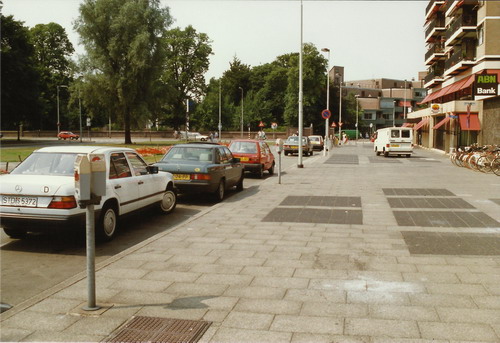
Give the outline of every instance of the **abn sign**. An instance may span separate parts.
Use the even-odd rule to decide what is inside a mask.
[[[479,74],[475,76],[475,95],[479,96],[483,95],[498,95],[498,74]]]

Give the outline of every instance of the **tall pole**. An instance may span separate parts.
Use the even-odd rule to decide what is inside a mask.
[[[356,143],[357,141],[359,136],[358,127],[358,111],[359,99],[359,95],[357,95],[355,96],[356,100]]]
[[[244,106],[244,95],[243,88],[241,87],[238,88],[241,90],[241,124],[240,122],[241,128],[241,138],[243,138],[243,124]]]
[[[300,7],[300,39],[299,62],[299,96],[298,122],[298,168],[303,168],[304,166],[302,161],[303,155],[303,148],[302,144],[303,136],[303,1],[301,0]]]
[[[342,137],[341,132],[342,134],[342,82],[343,81],[339,80],[339,119],[339,141],[341,141]]]
[[[404,118],[406,121],[406,78],[404,81],[404,102],[403,106],[404,114]]]
[[[68,88],[68,86],[64,85],[57,85],[57,125],[58,135],[60,132],[60,125],[61,127],[60,118],[60,113],[59,96],[59,88]]]
[[[326,105],[326,109],[329,110],[329,86],[330,82],[329,77],[330,54],[330,49],[326,48],[323,48],[322,51],[328,53],[327,72],[327,84]],[[325,139],[324,143],[323,156],[326,156],[326,152],[329,145],[328,143],[329,141],[329,118],[328,118],[326,119],[325,120]]]
[[[394,100],[393,103],[393,127],[395,127],[395,114],[396,100]]]
[[[80,134],[79,138],[81,144],[82,141],[82,137],[83,133],[82,122],[81,103],[80,90],[80,88],[78,88],[78,92],[79,108],[79,118],[80,130]]]
[[[222,137],[221,136],[221,130],[222,126],[221,121],[221,84],[222,78],[219,83],[219,121],[218,125],[219,137],[219,141],[220,141]]]

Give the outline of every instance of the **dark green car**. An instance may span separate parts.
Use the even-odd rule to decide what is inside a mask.
[[[160,161],[155,164],[162,171],[166,171],[173,174],[174,185],[182,193],[212,193],[217,201],[221,201],[224,197],[226,189],[236,186],[237,190],[243,190],[244,169],[238,158],[234,158],[232,154],[228,148],[219,144],[201,143],[193,143],[189,144],[179,144],[174,146],[164,155]]]

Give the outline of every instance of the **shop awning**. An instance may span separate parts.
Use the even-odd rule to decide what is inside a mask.
[[[428,123],[429,119],[430,118],[425,118],[423,119],[412,128],[416,131],[417,130],[418,130]]]
[[[459,118],[460,126],[462,131],[479,131],[481,130],[481,126],[479,121],[478,114],[469,114],[471,115],[465,114],[459,114]]]
[[[403,123],[402,127],[409,127],[413,126],[413,123]]]
[[[399,107],[411,107],[411,101],[406,101],[400,100],[398,104]]]
[[[433,129],[437,129],[444,125],[448,122],[450,121],[451,117],[446,117],[443,119],[431,128]]]
[[[470,86],[474,82],[475,76],[476,75],[471,75],[469,76],[464,78],[458,81],[439,90],[428,95],[424,98],[420,104],[424,103],[429,102],[438,98],[442,97],[446,95],[451,94],[466,88]]]

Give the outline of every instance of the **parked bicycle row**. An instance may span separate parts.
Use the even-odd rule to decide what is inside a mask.
[[[497,145],[490,145],[480,146],[474,143],[472,146],[460,147],[454,152],[450,154],[450,160],[455,165],[486,173],[493,173],[500,177],[500,147]]]

